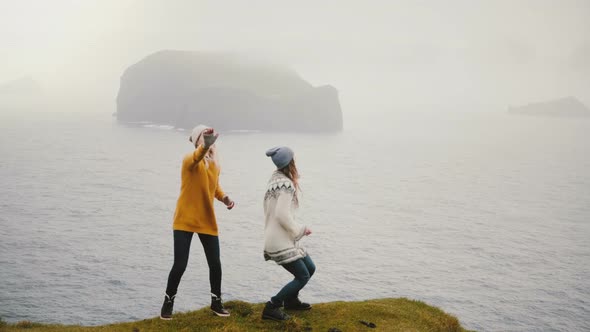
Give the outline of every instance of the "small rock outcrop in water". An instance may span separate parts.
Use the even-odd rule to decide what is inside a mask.
[[[246,60],[235,55],[179,51],[161,51],[147,57],[127,69],[121,77],[120,88],[117,98],[117,119],[122,122],[140,122],[144,121],[184,128],[192,128],[195,124],[202,123],[210,125],[220,130],[304,131],[321,132],[342,131],[342,115],[337,90],[330,86],[313,87],[295,73],[284,67]]]
[[[581,116],[582,117],[590,116],[590,109],[577,99],[573,97],[567,97],[559,99],[545,102],[532,103],[527,105],[516,107],[510,107],[508,112],[516,114],[552,116],[575,117]]]

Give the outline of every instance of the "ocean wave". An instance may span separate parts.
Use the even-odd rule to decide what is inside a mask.
[[[148,128],[152,128],[166,130],[171,130],[175,128],[174,126],[170,125],[166,125],[150,124],[146,124],[141,127]]]

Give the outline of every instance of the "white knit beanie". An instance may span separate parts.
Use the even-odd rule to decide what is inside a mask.
[[[202,125],[198,125],[193,129],[191,134],[189,138],[189,141],[193,143],[193,145],[195,145],[200,134],[205,130],[211,127],[204,125],[200,124]]]

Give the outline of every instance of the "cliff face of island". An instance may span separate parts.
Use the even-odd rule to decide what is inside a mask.
[[[585,117],[590,116],[590,109],[577,99],[573,97],[566,97],[558,99],[542,102],[533,103],[521,106],[509,108],[509,112],[515,114],[563,117]]]
[[[127,69],[121,77],[120,88],[117,98],[117,119],[122,122],[149,122],[174,126],[178,128],[191,128],[197,124],[202,123],[212,126],[219,130],[297,131],[308,132],[333,132],[342,130],[343,119],[337,91],[334,87],[326,86],[314,87],[288,68],[244,59],[234,55],[179,51],[161,51],[147,57]]]

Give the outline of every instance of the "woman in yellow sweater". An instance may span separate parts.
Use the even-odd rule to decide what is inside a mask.
[[[201,125],[194,128],[188,141],[194,144],[195,150],[184,157],[181,172],[181,186],[173,223],[174,249],[174,263],[169,275],[165,297],[160,317],[167,320],[171,319],[173,310],[174,301],[179,283],[187,265],[193,233],[197,233],[204,249],[209,269],[209,276],[211,288],[211,309],[217,316],[229,316],[229,312],[224,309],[221,299],[221,281],[222,273],[220,259],[220,252],[217,227],[213,204],[215,199],[224,203],[228,209],[234,208],[234,203],[223,191],[218,181],[220,168],[214,144],[219,135],[214,129]]]

